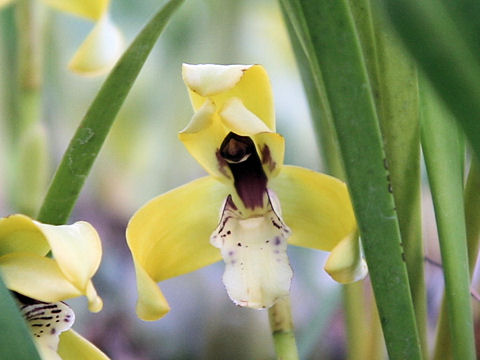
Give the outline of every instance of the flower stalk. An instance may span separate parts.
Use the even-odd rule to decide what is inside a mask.
[[[12,122],[13,156],[16,164],[11,182],[13,189],[13,200],[16,208],[25,214],[32,215],[36,212],[47,184],[48,170],[47,172],[48,162],[46,136],[41,124],[42,112],[41,98],[42,94],[42,67],[41,63],[42,33],[42,14],[37,1],[31,0],[20,0],[16,5],[16,22],[18,38],[17,55],[17,82],[18,98],[16,116],[16,121]]]
[[[278,300],[268,311],[269,319],[275,350],[277,355],[277,359],[286,360],[298,360],[298,352],[294,332],[294,328],[289,297]]]

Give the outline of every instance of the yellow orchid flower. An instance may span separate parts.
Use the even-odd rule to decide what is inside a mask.
[[[30,327],[34,340],[43,359],[109,359],[92,344],[70,329],[74,320],[74,313],[62,300],[85,295],[88,300],[90,311],[99,312],[104,304],[97,294],[91,280],[100,265],[102,251],[99,237],[95,229],[87,222],[78,222],[71,225],[54,226],[40,223],[26,216],[18,214],[0,219],[0,272],[6,285],[16,296],[21,311]],[[45,257],[51,251],[53,257]],[[89,355],[83,357],[78,354]]]
[[[75,72],[84,75],[98,75],[107,72],[114,64],[121,54],[124,44],[123,37],[120,32],[111,20],[108,11],[111,0],[41,0],[45,4],[61,11],[85,18],[96,23],[93,29],[79,48],[69,63],[69,68]],[[14,0],[0,0],[0,7],[16,1]]]
[[[128,225],[126,235],[135,265],[139,295],[136,313],[144,320],[156,320],[169,311],[169,305],[155,282],[193,271],[223,258],[225,265],[223,281],[229,296],[238,305],[258,309],[271,307],[278,299],[288,295],[292,274],[286,251],[287,243],[331,252],[324,269],[341,284],[358,280],[367,275],[366,265],[360,254],[359,243],[355,236],[356,223],[348,192],[344,183],[332,177],[299,167],[283,165],[284,138],[276,133],[272,94],[267,74],[260,65],[183,65],[183,78],[188,88],[195,113],[186,128],[178,136],[191,154],[209,174],[151,200],[134,214]]]

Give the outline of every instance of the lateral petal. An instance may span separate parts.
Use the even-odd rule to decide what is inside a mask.
[[[217,224],[219,210],[223,201],[230,192],[231,188],[210,177],[203,177],[166,193],[150,201],[134,214],[127,227],[126,235],[128,245],[132,253],[136,268],[137,274],[139,297],[137,308],[138,315],[146,320],[153,320],[161,316],[163,311],[168,311],[163,300],[163,296],[151,289],[153,283],[190,272],[218,261],[221,257],[219,251],[209,245],[209,238]],[[155,294],[153,300],[148,296]]]
[[[100,265],[102,253],[101,242],[97,232],[89,223],[81,221],[70,225],[65,225],[57,226],[39,223],[35,221],[35,223],[45,236],[50,246],[54,258],[63,273],[65,278],[73,284],[77,288],[86,294],[88,284]]]
[[[342,240],[332,251],[329,256],[325,265],[325,270],[335,281],[342,283],[351,283],[365,278],[368,273],[368,269],[365,260],[361,257],[360,246],[358,239],[353,235]]]
[[[113,66],[122,53],[124,41],[122,35],[118,29],[110,19],[107,12],[97,22],[93,29],[79,48],[69,63],[69,69],[80,74],[93,76],[102,74],[108,72]]]
[[[356,223],[349,195],[345,184],[338,179],[303,168],[292,166],[283,166],[278,176],[269,181],[269,187],[273,189],[279,197],[283,212],[283,218],[286,224],[291,228],[292,232],[289,243],[295,245],[327,251],[330,251],[345,238],[354,234],[356,230]]]
[[[177,135],[190,153],[206,171],[220,181],[224,181],[233,180],[230,170],[227,164],[220,155],[220,146],[228,133],[228,129],[221,123],[216,112],[216,106],[208,99],[197,112],[193,116],[187,127]]]
[[[0,256],[15,252],[27,252],[39,255],[46,255],[50,249],[48,242],[36,223],[30,218],[24,215],[18,214],[9,216],[0,219]]]
[[[56,302],[83,295],[88,296],[89,308],[92,311],[100,311],[102,304],[101,299],[97,296],[96,292],[91,292],[83,291],[74,286],[70,281],[66,279],[64,274],[54,259],[44,257],[27,253],[13,253],[0,257],[0,271],[6,284],[9,289],[31,298],[46,302]]]

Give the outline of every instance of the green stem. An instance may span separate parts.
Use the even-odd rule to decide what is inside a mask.
[[[13,200],[18,211],[31,216],[37,211],[47,184],[47,173],[48,156],[46,135],[42,128],[41,122],[42,114],[42,105],[41,100],[42,92],[41,51],[42,43],[41,18],[37,1],[29,0],[19,0],[16,5],[16,17],[18,40],[17,54],[18,88],[18,104],[15,121],[11,123],[13,154],[15,166],[13,172],[12,186]]]
[[[476,359],[473,325],[473,317],[470,292],[470,277],[468,265],[468,261],[463,193],[463,165],[464,143],[462,135],[452,117],[437,98],[427,82],[423,78],[420,82],[422,107],[421,128],[422,143],[435,212],[445,281],[445,304],[442,308],[438,329],[438,333],[435,354],[443,358],[449,358],[448,349],[451,342],[452,358],[466,360]],[[446,331],[448,325],[450,332]]]
[[[364,293],[364,281],[346,285],[343,288],[343,300],[345,309],[345,313],[347,342],[347,354],[349,360],[364,360],[368,344],[366,340],[371,333],[370,328],[367,332],[367,318],[365,313],[366,303]]]
[[[295,338],[293,323],[291,312],[290,299],[287,297],[277,301],[268,311],[270,326],[271,328],[274,345],[278,360],[298,360],[298,353]]]

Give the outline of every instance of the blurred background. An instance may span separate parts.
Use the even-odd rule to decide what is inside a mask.
[[[286,138],[286,163],[323,171],[321,156],[311,124],[307,103],[278,4],[275,0],[191,0],[185,2],[173,17],[150,56],[127,99],[82,191],[70,221],[85,220],[93,224],[102,238],[104,252],[102,265],[93,282],[104,301],[104,309],[98,315],[87,312],[85,299],[75,299],[69,302],[78,316],[74,328],[101,348],[113,359],[274,359],[274,351],[266,312],[238,308],[230,301],[222,284],[223,264],[219,263],[192,273],[159,284],[173,310],[164,318],[155,322],[140,321],[135,314],[136,290],[134,269],[124,236],[127,220],[140,206],[153,197],[206,174],[177,139],[177,134],[188,122],[192,114],[187,93],[181,78],[181,63],[262,64],[269,74],[274,93],[278,132]],[[43,124],[48,139],[49,175],[53,173],[75,130],[105,77],[84,78],[67,71],[68,61],[93,25],[82,19],[49,10],[46,14],[44,63]],[[294,274],[291,293],[293,314],[301,359],[344,359],[346,355],[341,286],[332,281],[323,270],[326,253],[290,246],[289,255]],[[3,8],[0,14],[0,217],[17,212],[11,190],[13,185],[10,174],[15,165],[10,153],[12,112],[11,40],[12,9]],[[163,2],[153,0],[112,0],[112,19],[121,30],[128,44]],[[429,195],[426,189],[423,211],[427,256],[435,262],[439,258]],[[441,268],[426,262],[430,312],[436,314],[442,292]],[[432,335],[435,323],[430,323]]]

